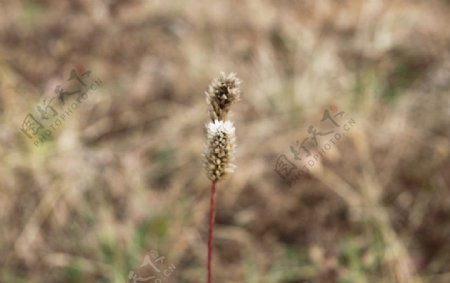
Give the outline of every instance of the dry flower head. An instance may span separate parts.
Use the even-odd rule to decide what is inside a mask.
[[[207,92],[206,91],[207,102],[210,107],[209,111],[211,120],[226,120],[229,109],[232,104],[240,99],[240,85],[241,81],[237,78],[235,73],[230,73],[227,75],[222,72],[219,77],[214,80],[210,85]]]
[[[205,159],[205,166],[208,178],[212,181],[218,181],[220,180],[229,173],[232,173],[235,167],[232,163],[234,157],[235,145],[235,129],[233,123],[229,121],[222,121],[216,120],[207,124],[207,142],[204,155]]]

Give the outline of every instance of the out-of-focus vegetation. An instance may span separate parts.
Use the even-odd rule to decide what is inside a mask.
[[[222,71],[235,71],[242,80],[242,100],[232,109],[238,137],[237,171],[219,186],[214,265],[216,282],[280,283],[309,282],[399,282],[450,283],[450,6],[447,0],[415,1],[299,1],[84,1],[28,1],[0,1],[0,282],[11,283],[46,282],[132,282],[133,274],[139,274],[139,278],[158,276],[168,282],[205,282],[206,246],[209,187],[202,165],[201,154],[205,138],[204,124],[208,119],[204,93],[210,81]],[[311,124],[319,127],[324,111],[331,108],[342,110],[357,123],[310,171],[288,186],[274,169],[281,153],[300,168],[289,148],[309,136],[307,129]],[[19,130],[27,114],[54,97],[58,84],[71,91],[80,85],[74,80],[68,81],[72,70],[91,72],[88,78],[101,80],[101,86],[91,92],[49,137],[37,146]],[[163,255],[165,260],[154,263],[160,272],[150,265],[140,266],[147,259],[154,260]],[[59,116],[78,98],[70,95]]]

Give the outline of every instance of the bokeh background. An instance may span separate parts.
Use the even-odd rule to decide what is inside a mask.
[[[205,140],[205,124],[208,120],[204,91],[219,72],[236,72],[242,81],[242,99],[232,109],[237,135],[236,172],[219,185],[214,262],[216,282],[282,283],[307,282],[419,282],[450,283],[450,28],[450,2],[442,0],[415,1],[359,0],[287,1],[120,1],[116,0],[30,1],[0,1],[0,283],[47,282],[206,282],[207,229],[210,185],[203,169],[201,156]],[[275,170],[282,154],[298,169],[303,166],[289,148],[311,135],[306,131],[311,124],[323,131],[321,119],[325,111],[345,111],[344,119],[356,121],[349,132],[304,174],[289,184]],[[28,137],[20,130],[29,113],[44,125],[54,117],[41,118],[38,109],[50,101],[61,120],[48,137],[40,130],[42,143]],[[93,87],[77,104],[78,94],[67,96],[63,107],[55,91],[61,85],[66,91],[79,90],[83,82]],[[310,150],[316,153],[329,137],[319,136],[319,148]]]

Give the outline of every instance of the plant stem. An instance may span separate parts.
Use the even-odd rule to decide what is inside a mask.
[[[208,274],[207,277],[207,281],[208,283],[212,283],[212,267],[213,245],[214,227],[215,221],[216,199],[216,183],[217,182],[213,181],[211,187],[210,208],[209,226],[208,237],[208,249],[207,270]]]

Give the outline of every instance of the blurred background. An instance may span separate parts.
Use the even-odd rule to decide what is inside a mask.
[[[219,72],[236,72],[242,83],[242,99],[231,108],[237,134],[236,172],[218,185],[214,265],[216,282],[283,283],[308,282],[418,282],[450,283],[450,1],[441,0],[417,1],[350,0],[334,1],[165,1],[159,0],[125,1],[112,0],[34,1],[0,1],[0,282],[205,282],[210,184],[203,169],[201,155],[205,141],[205,123],[209,120],[204,92]],[[312,137],[309,126],[317,128],[317,146],[308,142],[309,160],[301,142]],[[343,136],[337,141],[338,128]]]

